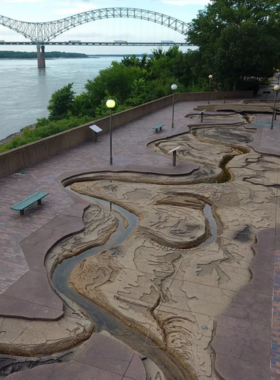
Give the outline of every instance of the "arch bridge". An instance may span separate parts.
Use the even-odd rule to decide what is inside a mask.
[[[83,24],[104,19],[115,18],[131,18],[144,20],[159,24],[171,29],[185,36],[187,29],[187,23],[170,16],[156,12],[148,10],[136,8],[105,8],[93,10],[81,13],[65,18],[49,22],[33,23],[16,20],[0,15],[0,24],[23,35],[26,38],[37,45],[38,68],[45,67],[45,44],[49,42],[53,39],[67,31]]]

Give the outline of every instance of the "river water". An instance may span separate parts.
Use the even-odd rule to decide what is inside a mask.
[[[35,122],[37,118],[47,117],[48,113],[47,108],[48,102],[53,92],[72,82],[74,83],[73,88],[77,95],[84,91],[84,87],[88,79],[92,79],[98,75],[99,71],[110,66],[112,60],[121,61],[122,57],[103,57],[99,58],[77,59],[62,59],[46,60],[47,69],[38,70],[36,60],[0,60],[0,140],[18,131],[22,128]]]

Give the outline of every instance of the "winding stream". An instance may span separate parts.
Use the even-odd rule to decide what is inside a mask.
[[[122,341],[130,347],[144,356],[150,358],[163,372],[167,380],[184,380],[191,379],[188,371],[184,368],[167,352],[141,333],[122,322],[109,312],[78,293],[74,289],[69,286],[69,277],[74,268],[87,257],[104,250],[108,250],[120,244],[130,236],[138,225],[138,217],[124,208],[104,200],[75,193],[85,200],[92,200],[101,204],[104,208],[109,209],[112,207],[112,211],[119,222],[117,230],[113,233],[105,244],[87,250],[81,254],[65,260],[57,266],[53,273],[52,282],[57,291],[63,294],[77,304],[81,309],[85,310],[88,315],[94,322],[95,328],[95,332],[99,332],[103,330],[107,331],[113,336]],[[216,240],[218,234],[216,221],[212,212],[212,207],[206,203],[203,212],[210,228],[210,236],[202,243],[197,247],[204,247],[210,244]],[[218,178],[217,182],[226,182],[230,180],[230,174],[226,166],[235,155],[229,155],[224,158],[220,164],[222,171],[222,175]],[[122,216],[128,221],[128,225],[125,229]],[[99,182],[112,182],[109,180],[95,180]],[[244,150],[240,149],[240,154],[245,153],[245,147]],[[120,180],[116,182],[126,182]]]
[[[95,332],[99,332],[105,330],[128,345],[133,349],[155,362],[165,375],[166,379],[183,380],[190,378],[188,372],[170,355],[165,351],[160,348],[152,341],[141,333],[127,326],[110,313],[76,292],[73,288],[69,287],[69,278],[73,268],[87,257],[104,250],[108,250],[113,247],[119,245],[131,235],[137,226],[138,222],[138,217],[125,209],[115,204],[111,204],[112,210],[119,221],[118,229],[113,233],[107,242],[103,245],[89,249],[77,256],[64,260],[55,270],[52,279],[55,288],[77,304],[86,311],[90,318],[94,321],[95,327]],[[204,210],[204,215],[208,222],[210,227],[211,235],[201,246],[205,246],[216,240],[217,236],[217,225],[215,219],[212,214],[211,206],[206,204]],[[85,199],[90,199],[101,203],[106,209],[110,209],[110,202],[103,200],[83,195],[77,194]],[[127,220],[129,224],[127,228],[124,229],[123,220],[119,213],[123,215]]]

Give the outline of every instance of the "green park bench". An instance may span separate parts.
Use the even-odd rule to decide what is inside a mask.
[[[47,193],[37,192],[32,195],[18,203],[10,207],[10,209],[17,211],[20,211],[20,215],[24,215],[24,209],[33,204],[36,202],[38,202],[38,204],[41,204],[41,200],[49,194]]]
[[[162,124],[160,124],[153,127],[153,128],[156,132],[156,134],[158,130],[162,130],[162,127],[165,125]]]

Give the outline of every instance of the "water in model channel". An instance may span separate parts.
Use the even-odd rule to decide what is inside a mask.
[[[95,326],[95,332],[99,332],[105,330],[117,338],[124,342],[133,349],[148,357],[156,363],[165,375],[166,379],[179,380],[187,380],[189,377],[186,371],[166,351],[161,349],[154,343],[144,335],[120,322],[116,317],[76,292],[73,288],[69,287],[68,279],[75,266],[89,256],[101,251],[106,250],[118,245],[129,237],[137,226],[138,220],[137,216],[121,207],[103,200],[79,194],[84,199],[90,199],[101,203],[105,208],[110,209],[110,207],[119,221],[118,229],[111,236],[107,242],[102,246],[98,246],[85,251],[81,254],[65,260],[59,265],[54,272],[52,279],[55,288],[72,300],[87,312],[90,317],[94,320]],[[205,217],[208,221],[211,233],[211,236],[201,245],[204,246],[209,244],[217,238],[217,226],[211,210],[211,206],[206,204],[204,210]],[[127,228],[124,228],[122,218],[115,210],[121,213],[127,220],[129,224]],[[69,191],[71,186],[68,186]],[[106,180],[101,182],[107,182]]]
[[[60,59],[46,60],[47,69],[43,70],[38,70],[37,65],[37,60],[0,60],[0,81],[1,85],[0,98],[0,108],[1,112],[0,125],[0,140],[1,140],[12,134],[20,131],[23,127],[35,123],[37,118],[48,117],[47,105],[52,94],[57,90],[70,83],[74,83],[73,88],[77,95],[84,91],[84,87],[88,79],[92,80],[98,75],[99,71],[110,66],[112,61],[121,61],[122,57],[101,57],[99,58],[77,59]]]

